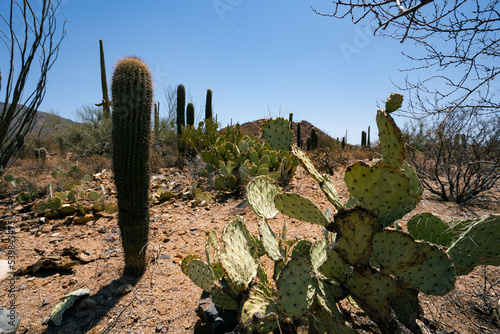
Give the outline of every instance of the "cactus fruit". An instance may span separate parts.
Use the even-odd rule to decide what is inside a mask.
[[[309,268],[310,264],[307,258],[308,257],[298,256],[289,261],[282,269],[280,276],[277,282],[278,293],[281,310],[290,318],[295,318],[303,316],[309,309],[314,301],[315,291],[315,287],[314,278],[310,275]]]
[[[330,222],[313,202],[306,198],[300,195],[293,193],[283,193],[278,195],[274,199],[274,203],[277,209],[282,213],[289,217],[308,222],[324,226]]]
[[[150,69],[138,58],[131,57],[121,59],[116,66],[112,81],[113,108],[112,119],[113,164],[114,180],[116,185],[119,210],[119,223],[125,255],[125,272],[140,276],[145,270],[147,265],[146,256],[149,228],[148,195],[150,174],[149,163],[151,136],[151,115],[153,96],[153,88]]]
[[[289,123],[288,121],[282,118],[276,119],[270,119],[266,121],[263,125],[262,130],[262,136],[269,144],[273,148],[279,150],[288,150],[292,144],[293,134],[292,130],[290,130]]]

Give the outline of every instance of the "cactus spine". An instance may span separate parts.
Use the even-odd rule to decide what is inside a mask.
[[[194,111],[194,106],[192,102],[188,103],[186,111],[186,121],[187,125],[195,126],[194,125],[194,118],[195,120]]]
[[[95,105],[98,106],[102,106],[103,108],[103,118],[109,118],[110,116],[110,104],[111,104],[108,93],[107,80],[106,75],[105,62],[103,44],[102,40],[99,40],[100,50],[100,59],[101,79],[102,91],[103,95],[102,102],[98,104]]]
[[[182,133],[182,128],[185,127],[185,104],[186,94],[184,85],[180,84],[179,86],[178,84],[177,95],[177,108],[176,106],[177,116],[176,122],[177,128],[177,134],[180,136]]]
[[[125,273],[139,276],[143,274],[147,266],[146,253],[149,229],[148,192],[150,177],[149,160],[151,137],[151,113],[153,97],[153,88],[150,70],[142,61],[134,57],[128,57],[120,60],[115,69],[112,81],[113,108],[112,121],[113,167],[119,210],[119,222],[125,259]]]
[[[205,119],[213,120],[212,119],[213,116],[212,111],[212,91],[211,89],[207,89],[206,99],[205,114]]]

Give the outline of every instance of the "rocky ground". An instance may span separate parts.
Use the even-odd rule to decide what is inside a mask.
[[[0,200],[0,260],[8,259],[9,231],[15,235],[15,285],[16,311],[22,318],[18,333],[192,333],[203,329],[202,322],[197,312],[202,291],[181,272],[179,263],[187,254],[196,254],[204,258],[205,233],[214,229],[219,237],[225,225],[235,214],[244,217],[251,232],[256,234],[258,220],[243,196],[226,196],[200,205],[187,195],[150,205],[150,242],[148,246],[149,265],[147,271],[139,280],[122,276],[124,264],[116,213],[102,212],[86,219],[77,219],[73,216],[56,219],[45,218],[35,212],[33,204],[21,205],[11,195]],[[425,313],[425,328],[430,333],[500,333],[500,321],[498,300],[500,295],[500,268],[482,267],[458,279],[455,291],[443,297],[422,296],[422,303]],[[443,203],[426,193],[415,212],[432,212],[446,220],[475,217],[499,211],[497,206],[471,206],[466,208],[450,203]],[[289,188],[312,199],[324,210],[331,206],[316,184],[303,170],[299,169]],[[87,289],[73,307],[66,311],[58,327],[46,319],[62,296],[80,289]],[[288,223],[290,236],[318,240],[321,236],[320,227],[290,219]],[[193,180],[189,173],[173,168],[160,169],[156,176],[175,183],[170,186],[189,188]],[[352,325],[362,333],[376,333],[375,325],[358,310],[344,303],[343,308],[350,314]],[[10,300],[8,293],[11,280],[7,279],[0,283],[0,307],[7,307]],[[109,187],[110,200],[115,201],[111,176],[108,171],[97,176],[97,181]],[[332,179],[342,197],[348,195],[340,174],[335,174]],[[275,231],[281,229],[284,219],[281,215],[269,223]],[[11,171],[21,174],[27,170],[20,164]],[[408,216],[401,223],[403,230]]]

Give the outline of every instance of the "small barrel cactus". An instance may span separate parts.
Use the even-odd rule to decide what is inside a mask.
[[[134,57],[128,57],[120,60],[116,66],[112,81],[113,108],[112,119],[113,167],[119,210],[119,224],[125,256],[125,274],[140,275],[145,271],[147,265],[146,256],[146,247],[148,242],[149,224],[148,199],[148,192],[150,177],[149,160],[151,137],[151,114],[153,99],[153,88],[150,70],[142,61]]]

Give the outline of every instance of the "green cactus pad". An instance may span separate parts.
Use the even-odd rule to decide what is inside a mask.
[[[305,257],[309,259],[310,257],[310,252],[312,247],[312,243],[310,240],[304,239],[299,239],[293,246],[292,252],[291,256],[294,257],[300,256]]]
[[[352,197],[360,203],[363,207],[377,215],[385,213],[400,206],[411,197],[411,182],[404,172],[398,168],[379,162],[372,166],[368,165],[362,161],[358,161],[347,168],[345,174],[345,183]]]
[[[364,310],[366,309],[377,312],[380,316],[390,315],[389,303],[389,299],[396,294],[398,290],[396,282],[392,277],[384,275],[377,271],[361,273],[355,270],[345,283],[351,288],[351,293],[358,305]]]
[[[362,264],[367,264],[372,254],[372,236],[381,227],[374,216],[364,209],[360,207],[355,208],[339,212],[335,218],[335,223],[339,225],[342,235],[337,241],[334,248],[346,263],[355,266]]]
[[[225,247],[220,252],[220,262],[231,282],[234,290],[238,292],[244,291],[257,274],[257,264],[250,250],[248,231],[244,223],[243,219],[238,218],[234,219],[225,227],[222,238]]]
[[[311,176],[314,179],[320,184],[324,182],[324,177],[318,172],[313,164],[306,154],[306,153],[300,150],[296,145],[292,145],[292,154],[297,158],[300,163],[306,170]]]
[[[262,130],[262,136],[269,144],[273,148],[277,150],[289,150],[292,143],[293,137],[293,133],[289,126],[290,122],[282,118],[275,119],[270,119],[266,121],[263,125]]]
[[[440,218],[430,213],[422,213],[414,216],[408,221],[407,226],[409,232],[415,239],[429,242],[438,245],[449,247],[452,241],[452,237],[450,231],[450,226]]]
[[[271,260],[276,261],[283,259],[279,250],[279,243],[273,231],[269,226],[264,218],[259,224],[259,230],[261,237],[262,244],[267,254]]]
[[[201,288],[205,291],[210,291],[212,288],[216,279],[216,276],[210,265],[198,258],[193,258],[187,263],[186,270],[187,275],[197,286]]]
[[[315,290],[315,282],[313,277],[311,276],[309,267],[310,265],[308,258],[299,256],[292,259],[281,269],[281,273],[277,283],[280,308],[289,318],[297,318],[303,316],[309,309],[314,302]]]
[[[380,148],[382,155],[382,162],[399,167],[401,166],[405,157],[405,146],[403,141],[401,132],[390,115],[381,109],[378,110],[376,119],[379,131]]]
[[[344,320],[342,315],[339,311],[335,302],[336,298],[343,296],[337,296],[333,293],[334,289],[331,289],[329,285],[324,280],[320,279],[315,279],[316,299],[318,303],[327,313],[329,320],[333,318],[343,324]]]
[[[325,239],[321,239],[313,244],[310,251],[310,255],[311,263],[313,270],[317,272],[321,265],[325,264],[324,263],[327,259],[327,249],[328,241]]]
[[[457,273],[461,275],[469,273],[474,266],[485,265],[500,266],[500,214],[495,214],[477,219],[474,224],[453,243],[448,250],[448,253],[457,267]]]
[[[306,198],[300,195],[293,193],[283,193],[275,196],[274,201],[276,207],[280,212],[289,217],[303,221],[312,223],[324,226],[329,222],[328,220],[317,206],[313,202]]]
[[[242,306],[240,321],[246,332],[251,333],[267,333],[271,332],[278,327],[278,319],[276,319],[279,312],[279,308],[274,299],[266,294],[263,288],[258,285],[254,285],[250,290],[249,296],[247,300],[245,300]],[[274,315],[275,321],[254,321],[254,314],[258,317],[265,317]]]
[[[401,274],[413,267],[414,264],[419,255],[419,249],[417,244],[410,235],[401,232],[389,230],[384,230],[373,235],[373,257],[380,266],[381,272],[385,274]]]
[[[249,183],[247,187],[247,199],[250,205],[254,211],[257,215],[266,219],[271,219],[275,217],[279,212],[276,208],[274,202],[274,197],[280,192],[280,188],[276,185],[274,180],[266,176],[258,176]]]
[[[343,207],[343,205],[339,197],[335,187],[331,181],[331,179],[329,175],[324,175],[324,180],[320,185],[321,189],[326,196],[330,203],[333,204],[336,209],[339,210]]]
[[[402,105],[402,104],[404,97],[402,94],[392,93],[391,93],[389,97],[387,99],[385,105],[385,110],[387,113],[391,113],[399,109]]]
[[[218,285],[214,285],[210,291],[210,296],[213,303],[217,306],[223,309],[232,310],[236,310],[237,308],[237,302],[229,295],[219,286]]]
[[[416,322],[416,318],[421,318],[424,314],[422,309],[419,304],[418,296],[419,292],[417,290],[409,289],[405,289],[404,294],[393,297],[390,302],[390,305],[396,315],[398,320],[414,333],[418,333],[422,330]]]
[[[414,266],[403,274],[397,275],[402,281],[410,287],[417,290],[430,295],[444,295],[453,289],[455,281],[455,270],[453,264],[444,251],[437,246],[423,242],[417,242],[419,249],[419,256],[416,261]]]
[[[346,278],[345,271],[346,266],[344,262],[337,252],[330,248],[326,248],[326,259],[323,263],[317,270],[326,277],[334,280],[338,282],[344,282]]]
[[[212,231],[206,233],[205,254],[206,254],[207,262],[210,264],[212,261],[217,262],[219,261],[216,251],[217,247],[217,237],[214,230],[210,230]],[[212,254],[212,248],[214,252],[213,256]]]

